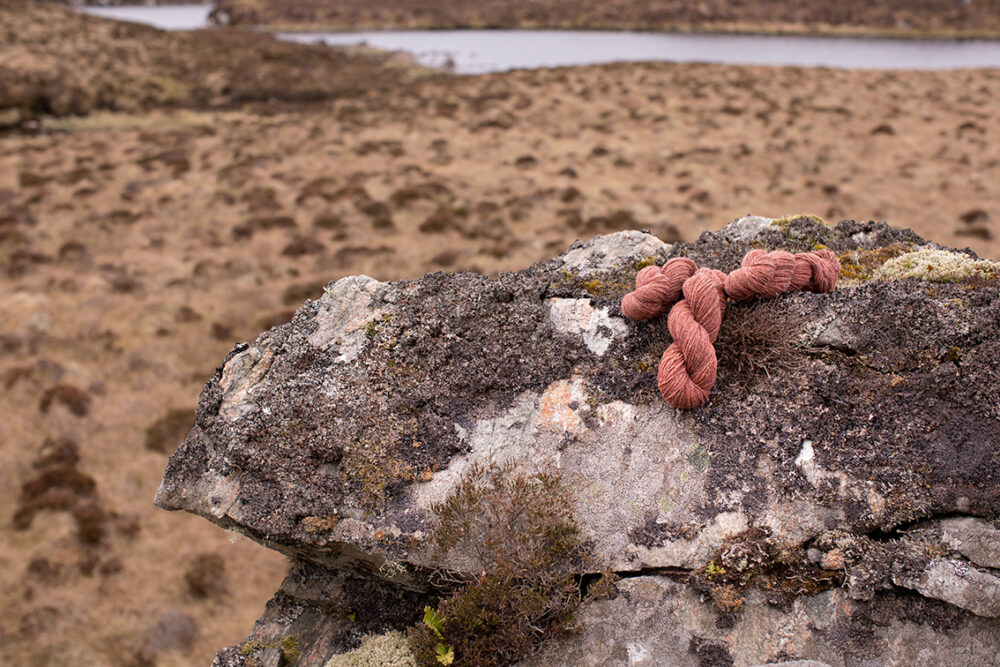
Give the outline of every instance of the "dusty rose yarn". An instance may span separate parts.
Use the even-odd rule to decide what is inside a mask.
[[[636,289],[623,297],[621,307],[627,317],[637,320],[647,320],[668,312],[668,325],[673,341],[660,360],[657,377],[658,388],[666,401],[673,407],[688,409],[704,405],[716,380],[717,362],[714,344],[720,328],[727,299],[742,300],[773,297],[784,292],[802,290],[825,292],[835,287],[841,266],[833,251],[825,250],[794,254],[784,251],[752,250],[745,255],[739,268],[728,274],[713,269],[699,268],[689,258],[673,258],[662,267],[645,267],[636,276]]]

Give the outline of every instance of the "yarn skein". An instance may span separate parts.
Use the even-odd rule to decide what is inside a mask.
[[[740,268],[728,274],[714,269],[700,268],[689,258],[673,258],[662,267],[645,267],[636,276],[636,289],[623,297],[620,308],[629,319],[648,320],[668,312],[668,327],[673,341],[664,353],[658,366],[657,384],[662,396],[671,406],[684,409],[699,407],[705,403],[716,380],[717,362],[714,344],[720,330],[727,298],[741,301],[756,298],[772,298],[784,292],[804,290],[826,293],[835,287],[840,268],[836,255],[827,249],[795,254],[780,250],[770,252],[754,249],[745,254]]]

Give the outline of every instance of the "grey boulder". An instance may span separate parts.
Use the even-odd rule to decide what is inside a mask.
[[[524,271],[497,276],[430,274],[419,280],[384,283],[362,276],[341,279],[299,309],[293,320],[233,350],[202,392],[195,427],[171,458],[155,502],[165,509],[187,510],[290,556],[296,564],[249,638],[269,650],[294,635],[298,665],[318,665],[358,646],[363,635],[407,628],[441,595],[436,574],[474,575],[484,566],[476,550],[434,550],[435,506],[447,498],[470,470],[495,462],[558,470],[594,562],[620,577],[614,599],[588,601],[578,613],[578,633],[552,639],[524,664],[607,665],[807,664],[816,659],[828,665],[996,664],[1000,641],[997,519],[1000,511],[1000,282],[994,280],[870,279],[880,264],[934,244],[881,223],[842,222],[833,229],[808,219],[747,218],[688,243],[666,244],[640,231],[597,237]],[[821,245],[836,251],[854,278],[828,294],[796,293],[757,303],[729,305],[717,345],[720,371],[708,405],[688,412],[667,407],[655,389],[655,363],[670,341],[665,317],[642,324],[624,319],[618,305],[640,267],[684,254],[702,265],[731,272],[749,248],[809,250]],[[226,649],[218,664],[245,664],[254,651]],[[956,251],[957,266],[976,258]]]

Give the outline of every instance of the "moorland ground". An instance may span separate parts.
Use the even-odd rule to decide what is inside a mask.
[[[167,458],[186,432],[200,388],[234,344],[282,321],[330,280],[360,272],[385,280],[418,277],[427,270],[505,272],[554,255],[576,239],[625,228],[648,228],[666,240],[688,239],[748,212],[773,216],[807,212],[829,219],[883,219],[939,242],[1000,259],[1000,71],[912,72],[653,64],[626,64],[460,77],[417,69],[397,57],[288,45],[241,32],[170,34],[88,18],[52,7],[10,2],[0,5],[0,107],[8,126],[0,138],[0,496],[5,538],[0,544],[0,659],[7,664],[207,664],[215,648],[240,641],[285,571],[281,557],[247,542],[231,544],[224,533],[201,519],[157,511],[151,502]]]

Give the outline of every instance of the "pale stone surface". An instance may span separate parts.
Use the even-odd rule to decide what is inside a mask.
[[[557,330],[563,333],[580,336],[589,350],[600,356],[606,352],[616,336],[623,335],[626,331],[626,322],[621,318],[612,318],[606,308],[596,309],[585,299],[572,299],[554,298],[549,300],[550,316]]]
[[[636,231],[626,231],[599,237],[585,244],[572,248],[561,256],[562,269],[576,273],[581,277],[587,277],[594,274],[613,270],[625,261],[638,261],[651,257],[656,257],[668,251],[672,247],[652,235]]]
[[[667,566],[692,567],[715,551],[724,536],[746,528],[746,519],[739,513],[723,513],[703,530],[697,539],[676,539],[654,549],[631,544],[628,533],[643,526],[650,508],[655,508],[656,516],[675,521],[694,520],[694,510],[706,498],[702,486],[706,468],[692,464],[688,457],[692,435],[677,421],[673,411],[663,405],[635,406],[618,401],[592,408],[583,380],[577,377],[555,382],[542,393],[521,395],[510,409],[495,418],[480,420],[463,440],[471,453],[454,458],[448,468],[434,475],[432,482],[414,486],[413,505],[427,509],[447,495],[471,464],[515,460],[541,467],[550,464],[562,471],[567,487],[574,489],[575,513],[587,534],[595,539],[597,553],[616,569]]]
[[[913,589],[925,596],[945,601],[969,611],[979,616],[994,618],[1000,616],[1000,578],[969,565],[968,562],[949,559],[937,559],[930,562],[918,577],[896,576],[893,580],[898,585]]]
[[[985,520],[972,518],[954,518],[942,521],[943,540],[949,547],[959,552],[976,564],[989,568],[1000,569],[1000,530],[993,524]]]
[[[760,216],[747,215],[727,225],[726,230],[727,237],[735,241],[749,241],[758,236],[763,231],[770,228],[774,219]]]
[[[334,347],[340,350],[339,362],[349,362],[356,358],[365,340],[365,324],[381,315],[385,311],[379,305],[386,291],[386,285],[367,276],[352,276],[341,279],[328,288],[319,302],[319,311],[316,317],[317,328],[309,337],[309,343],[324,350]]]
[[[246,416],[259,409],[253,395],[253,390],[263,379],[269,369],[274,356],[272,350],[263,350],[256,348],[250,348],[232,357],[224,367],[219,385],[223,392],[222,403],[218,411],[230,421],[235,421]]]
[[[623,667],[635,665],[665,667],[697,667],[702,664],[731,664],[735,667],[849,667],[860,664],[985,666],[998,664],[995,649],[1000,638],[1000,629],[995,622],[974,618],[957,630],[936,630],[928,623],[870,618],[862,605],[849,599],[839,590],[828,591],[811,598],[800,598],[788,610],[769,606],[754,592],[748,598],[747,609],[732,628],[717,628],[716,618],[686,586],[659,577],[640,577],[619,582],[620,598],[592,603],[580,615],[581,634],[551,641],[537,656],[521,663],[521,667],[564,665]],[[726,655],[731,662],[702,662],[691,649],[691,639],[716,650],[711,653],[718,658]],[[761,662],[760,657],[779,654],[805,656],[800,660]],[[883,652],[892,658],[873,660],[873,654]]]

